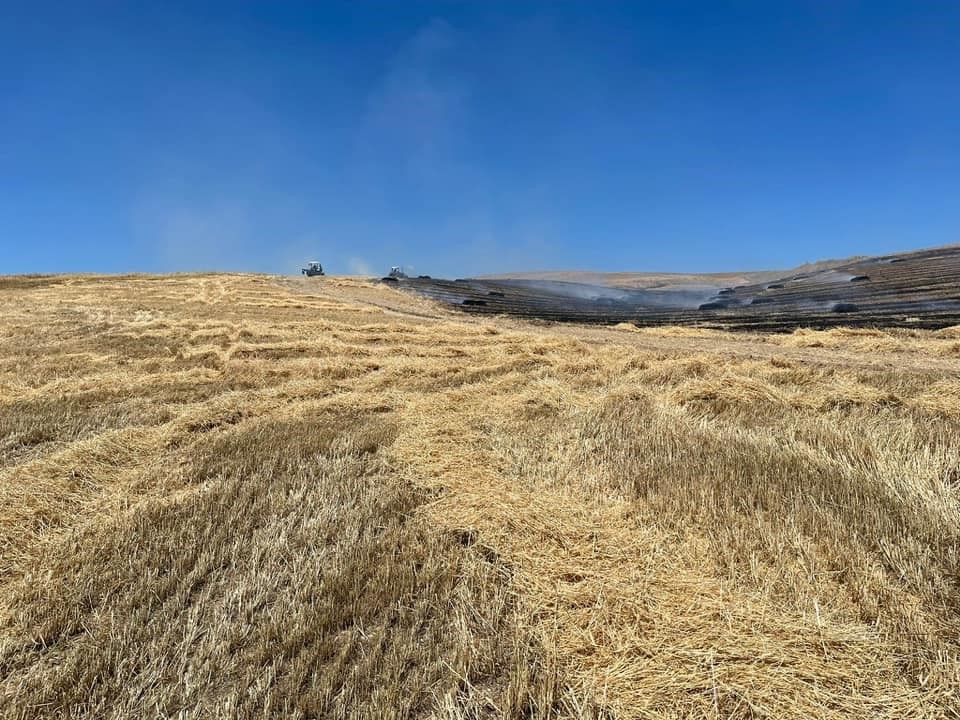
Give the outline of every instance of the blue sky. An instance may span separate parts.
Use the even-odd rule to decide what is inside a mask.
[[[708,271],[789,267],[805,261],[960,242],[960,3],[950,2],[482,2],[46,3],[0,3],[0,272],[239,270],[294,273],[306,259],[319,258],[331,272],[383,273],[393,263],[442,277],[536,269]]]

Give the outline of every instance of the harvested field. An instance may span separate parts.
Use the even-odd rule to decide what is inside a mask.
[[[10,277],[0,285],[0,717],[162,717],[623,718],[960,718],[960,329],[806,329],[774,335],[692,327],[584,326],[469,313],[381,284],[339,278],[285,279],[246,275]]]

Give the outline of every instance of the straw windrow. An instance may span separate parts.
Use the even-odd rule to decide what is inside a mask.
[[[834,330],[770,336],[668,328],[637,331],[530,324],[515,319],[463,317],[393,290],[355,280],[285,281],[253,276],[2,278],[0,290],[0,703],[6,717],[41,717],[56,711],[96,717],[144,712],[420,717],[960,717],[960,390],[955,332]]]

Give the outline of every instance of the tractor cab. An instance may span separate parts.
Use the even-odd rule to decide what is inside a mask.
[[[301,269],[302,274],[309,277],[316,276],[322,276],[324,273],[322,266],[318,261],[309,261],[306,267]]]
[[[396,279],[403,279],[408,277],[404,270],[399,266],[392,266],[389,272],[388,277]]]

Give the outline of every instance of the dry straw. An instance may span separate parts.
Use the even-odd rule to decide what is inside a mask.
[[[363,708],[390,717],[954,717],[960,717],[960,387],[956,328],[937,332],[836,330],[765,336],[670,328],[634,330],[529,325],[515,319],[463,317],[389,288],[349,279],[287,280],[250,276],[0,279],[0,599],[0,702],[7,717],[41,716],[68,696],[87,662],[99,672],[76,714],[102,715],[196,708],[229,713],[351,716]],[[118,544],[140,550],[108,561],[92,550]],[[310,615],[336,589],[341,613]],[[175,580],[156,573],[168,561],[181,569]],[[186,657],[187,684],[171,657]]]

